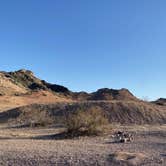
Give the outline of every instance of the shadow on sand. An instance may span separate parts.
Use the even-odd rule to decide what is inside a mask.
[[[76,139],[80,137],[78,136],[76,136],[72,137],[74,136],[69,136],[66,132],[62,132],[57,134],[51,134],[43,135],[28,137],[29,136],[25,137],[20,136],[22,137],[16,136],[4,137],[0,137],[0,140],[26,140],[30,139],[37,140],[57,140],[72,139]]]
[[[65,131],[60,133],[49,135],[44,135],[33,137],[32,138],[32,139],[36,139],[49,140],[57,140],[72,139],[77,139],[81,137],[86,137],[84,136],[92,137],[99,136],[95,134],[90,134],[90,135],[85,131],[75,132],[77,133],[73,132],[75,133],[69,132],[65,132]]]
[[[58,140],[69,139],[71,138],[67,136],[65,132],[62,132],[62,133],[47,135],[43,135],[32,137],[29,139],[42,140]]]
[[[66,137],[64,133],[60,133],[60,134],[45,135],[36,136],[32,137],[18,137],[12,136],[14,137],[10,136],[12,137],[0,137],[0,140],[23,140],[21,139],[26,140],[30,139],[41,140],[56,140],[71,139],[67,137]]]

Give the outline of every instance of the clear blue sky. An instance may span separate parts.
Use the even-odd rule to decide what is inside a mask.
[[[166,9],[166,0],[25,0],[6,0],[0,2],[0,70],[5,70],[10,71],[22,68],[33,70],[35,74],[41,78],[54,83],[65,85],[70,89],[76,91],[84,90],[90,92],[102,87],[115,88],[127,88],[133,92],[136,96],[140,97],[147,96],[151,99],[155,99],[159,97],[166,97]]]

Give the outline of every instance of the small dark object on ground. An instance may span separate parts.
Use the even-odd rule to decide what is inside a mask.
[[[133,140],[133,135],[129,133],[123,131],[120,131],[116,132],[113,136],[113,137],[116,143],[117,142],[121,143],[132,142]]]

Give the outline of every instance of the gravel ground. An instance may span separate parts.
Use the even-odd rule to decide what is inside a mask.
[[[143,160],[141,165],[153,166],[166,166],[166,126],[152,127],[126,127],[122,129],[127,129],[134,134],[134,141],[131,143],[114,143],[110,137],[111,136],[99,137],[84,137],[77,139],[69,140],[53,140],[51,135],[59,131],[59,129],[8,129],[2,128],[0,132],[0,165],[19,166],[33,166],[50,166],[55,165],[59,166],[63,165],[70,166],[92,166],[90,165],[101,166],[108,165],[113,166],[118,164],[111,160],[110,155],[116,152],[122,152],[141,153],[146,154],[147,158],[144,162]],[[126,165],[122,161],[122,165]],[[119,126],[118,130],[122,128]]]

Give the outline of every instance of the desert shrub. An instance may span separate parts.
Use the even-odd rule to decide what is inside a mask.
[[[65,119],[65,126],[67,130],[68,135],[74,136],[87,135],[97,135],[103,133],[105,127],[108,123],[108,121],[107,119],[103,113],[100,108],[96,107],[97,108],[92,108],[88,110],[79,109],[71,113],[68,112]]]
[[[20,123],[18,124],[23,125],[31,127],[43,127],[54,124],[54,120],[50,115],[49,116],[47,112],[43,111],[39,112],[41,111],[35,111],[31,113],[29,112],[25,112],[20,115],[17,121],[17,123]]]
[[[30,126],[33,127],[45,127],[49,125],[53,124],[53,118],[52,118],[48,115],[42,116],[44,115],[39,115],[39,116],[35,118],[30,120]]]

